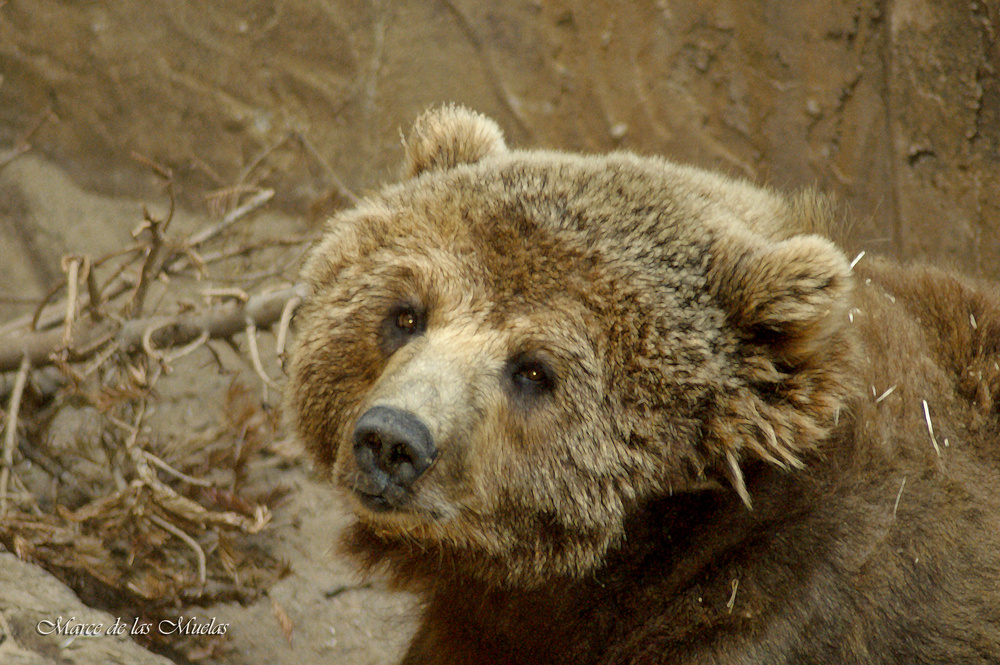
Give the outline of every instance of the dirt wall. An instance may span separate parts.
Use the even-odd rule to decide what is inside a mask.
[[[1000,6],[997,1],[917,0],[800,3],[789,0],[677,2],[426,0],[300,0],[217,3],[204,0],[96,0],[82,4],[58,0],[6,0],[0,7],[0,148],[12,148],[49,108],[55,114],[30,137],[35,151],[55,161],[88,189],[117,195],[144,196],[153,184],[148,169],[130,158],[132,150],[175,169],[185,205],[203,207],[205,191],[252,182],[276,187],[278,204],[295,213],[321,201],[336,203],[391,176],[399,156],[399,133],[423,107],[444,101],[463,102],[497,118],[514,143],[593,151],[620,147],[710,166],[781,187],[816,185],[841,197],[852,209],[855,245],[897,255],[949,262],[989,276],[1000,277],[998,29]],[[7,229],[20,213],[6,206]]]

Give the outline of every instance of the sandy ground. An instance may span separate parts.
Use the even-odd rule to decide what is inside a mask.
[[[386,665],[397,661],[413,630],[414,611],[412,599],[402,594],[385,592],[377,583],[359,583],[358,577],[346,564],[331,555],[330,541],[349,519],[330,495],[329,488],[309,477],[302,467],[280,471],[282,483],[292,483],[295,489],[291,502],[277,513],[274,527],[265,537],[274,546],[274,552],[292,563],[292,573],[273,587],[265,599],[249,607],[229,605],[206,608],[204,613],[232,625],[233,652],[216,662],[237,665],[267,663],[278,665],[300,665],[304,663],[341,663],[355,665]],[[274,603],[279,605],[295,625],[290,641],[286,639],[275,613]]]

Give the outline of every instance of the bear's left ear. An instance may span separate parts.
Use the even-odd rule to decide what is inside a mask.
[[[801,455],[824,440],[836,420],[848,392],[851,346],[844,337],[851,284],[850,267],[844,255],[830,241],[814,235],[801,235],[774,242],[748,230],[730,228],[723,238],[715,239],[708,277],[715,295],[739,341],[735,388],[720,394],[715,415],[705,426],[707,446],[748,508],[752,503],[740,468],[743,461],[753,457],[784,468],[801,466]]]
[[[502,131],[497,124],[487,117],[457,105],[447,105],[427,111],[418,118],[404,143],[405,155],[403,175],[408,178],[433,170],[446,170],[462,164],[475,163],[488,155],[501,153],[507,150]]]
[[[842,325],[848,301],[847,294],[851,286],[850,267],[844,254],[830,241],[815,235],[801,235],[778,241],[769,240],[750,231],[735,231],[716,240],[708,279],[731,324],[746,341],[757,345],[778,361],[795,366],[804,362],[825,343],[834,329]]]

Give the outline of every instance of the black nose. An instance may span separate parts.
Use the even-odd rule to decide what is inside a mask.
[[[421,420],[411,412],[384,406],[376,406],[367,411],[359,418],[354,431],[354,452],[359,469],[373,485],[374,494],[385,495],[388,483],[406,489],[430,467],[436,456],[436,449],[430,432]]]

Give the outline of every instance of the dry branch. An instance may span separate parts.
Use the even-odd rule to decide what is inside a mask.
[[[0,153],[0,171],[2,169],[19,156],[31,150],[32,147],[31,140],[34,135],[50,118],[54,118],[55,116],[51,108],[45,110],[23,134],[16,143],[14,147],[5,153]],[[0,3],[0,7],[4,6]]]
[[[188,241],[190,245],[197,246],[220,235],[235,223],[250,212],[259,208],[272,199],[275,193],[273,189],[263,189],[251,196],[247,201],[226,214],[221,222],[192,236]]]
[[[21,363],[11,397],[11,401],[7,414],[2,461],[3,467],[0,473],[0,520],[6,515],[8,507],[8,498],[7,494],[8,482],[13,465],[13,451],[16,438],[17,422],[21,401],[30,367],[30,362],[25,358]]]
[[[16,370],[25,356],[35,368],[51,364],[58,360],[57,354],[64,349],[68,352],[68,361],[75,362],[89,358],[113,344],[126,351],[142,348],[144,335],[148,334],[154,348],[159,351],[191,343],[207,332],[211,339],[229,339],[245,330],[249,321],[257,327],[269,327],[280,321],[287,303],[294,298],[304,296],[304,285],[297,285],[276,291],[251,297],[244,303],[228,302],[206,310],[175,315],[130,320],[123,322],[105,319],[101,321],[79,321],[72,334],[72,342],[68,348],[63,345],[63,328],[37,332],[6,333],[0,336],[0,373]]]
[[[193,436],[187,453],[164,460],[154,452],[159,433],[143,416],[156,410],[157,381],[177,358],[204,346],[223,364],[207,340],[221,339],[249,357],[266,390],[279,387],[265,372],[255,340],[258,329],[275,327],[282,346],[292,313],[305,292],[302,284],[253,293],[248,272],[240,275],[242,288],[202,289],[207,305],[197,304],[180,297],[164,300],[158,286],[192,273],[205,279],[208,265],[236,256],[249,257],[263,248],[307,243],[309,239],[274,238],[200,253],[209,242],[230,240],[233,224],[273,198],[274,191],[248,186],[235,193],[234,206],[242,193],[250,195],[214,226],[185,238],[166,237],[175,206],[169,171],[137,156],[166,180],[171,206],[162,219],[144,209],[144,221],[123,249],[100,258],[69,254],[61,261],[64,278],[38,304],[33,314],[0,325],[0,416],[6,419],[0,467],[0,546],[38,564],[77,589],[98,589],[108,611],[153,617],[189,602],[245,601],[262,592],[288,569],[268,553],[242,545],[271,521],[271,508],[284,491],[279,487],[251,488],[247,468],[252,457],[273,441],[278,423],[274,411],[260,401],[259,394],[234,381],[223,404],[226,424],[206,436]],[[52,446],[51,422],[64,409],[73,423],[82,407],[94,414],[99,430]],[[265,277],[279,279],[292,260],[275,262]],[[242,352],[233,339],[243,332],[249,336]],[[153,315],[172,299],[174,313]],[[6,374],[19,369],[10,390]]]

